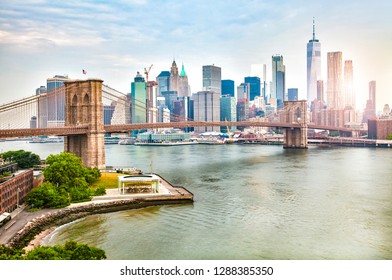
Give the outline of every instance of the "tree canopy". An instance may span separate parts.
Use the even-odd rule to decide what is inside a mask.
[[[23,169],[27,168],[31,168],[35,165],[39,165],[41,163],[40,158],[38,155],[33,153],[29,151],[19,150],[15,151],[8,151],[1,154],[0,155],[3,159],[7,160],[11,160],[17,162],[19,167],[19,168]]]
[[[73,154],[66,152],[61,152],[63,153],[48,156],[46,162],[48,165],[44,170],[45,183],[40,186],[32,190],[28,195],[26,203],[34,208],[58,208],[66,206],[73,202],[89,201],[92,195],[97,195],[98,193],[89,186],[91,184],[97,180],[101,175],[100,171],[96,168],[85,168],[80,158]],[[99,194],[104,194],[101,189]]]
[[[47,246],[40,246],[31,251],[29,251],[26,255],[24,250],[19,250],[7,247],[7,246],[0,244],[0,260],[101,260],[106,259],[106,255],[104,250],[84,244],[80,244],[74,241],[70,240],[63,245]]]

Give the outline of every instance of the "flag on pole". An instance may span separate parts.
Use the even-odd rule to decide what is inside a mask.
[[[83,74],[87,74],[87,73],[83,68],[82,72]]]

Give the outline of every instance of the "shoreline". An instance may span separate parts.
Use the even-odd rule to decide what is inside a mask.
[[[126,210],[137,209],[151,206],[188,203],[193,203],[193,194],[184,188],[173,186],[160,176],[156,174],[160,178],[161,182],[160,193],[138,194],[127,194],[123,195],[113,192],[108,195],[93,197],[92,201],[72,204],[64,208],[48,212],[38,217],[33,218],[27,221],[22,228],[13,234],[5,244],[13,248],[22,249],[29,251],[39,246],[43,246],[44,239],[60,226],[90,215],[121,211]]]
[[[40,246],[46,246],[46,244],[44,244],[44,239],[53,233],[58,227],[51,227],[47,229],[34,236],[34,239],[30,241],[28,245],[23,248],[24,249],[26,253],[35,249]]]

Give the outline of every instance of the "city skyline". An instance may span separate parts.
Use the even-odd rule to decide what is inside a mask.
[[[189,3],[177,3],[173,1],[156,2],[139,0],[129,1],[69,1],[65,4],[54,1],[35,0],[4,2],[0,11],[0,81],[3,91],[0,104],[9,102],[35,94],[35,89],[46,83],[46,79],[58,74],[68,74],[70,78],[80,79],[90,77],[101,78],[107,84],[125,93],[130,92],[130,85],[136,73],[153,64],[149,77],[154,80],[163,71],[169,71],[173,57],[179,66],[184,63],[192,93],[202,91],[202,65],[214,65],[222,68],[222,79],[234,79],[236,88],[250,72],[251,64],[267,64],[267,81],[272,81],[271,57],[276,54],[283,55],[286,67],[286,88],[299,88],[299,99],[306,99],[306,44],[312,37],[312,21],[315,17],[317,37],[322,43],[322,75],[325,85],[327,78],[326,58],[327,52],[342,51],[344,60],[352,60],[357,109],[364,109],[368,95],[368,82],[374,79],[377,83],[377,110],[381,111],[385,103],[392,103],[388,78],[392,76],[392,55],[389,50],[392,45],[390,34],[392,22],[388,14],[392,7],[388,0],[370,4],[366,1],[352,1],[336,4],[330,1],[320,1],[316,3],[309,1],[284,1],[277,4],[272,1],[255,1],[215,2],[197,1]],[[87,70],[87,75],[82,75],[82,69]]]

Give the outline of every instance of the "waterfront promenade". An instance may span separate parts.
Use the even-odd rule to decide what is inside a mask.
[[[154,205],[193,202],[193,194],[182,187],[175,187],[158,175],[160,179],[159,193],[127,194],[121,195],[117,189],[107,189],[106,195],[93,197],[91,201],[72,204],[64,208],[58,209],[45,209],[34,212],[29,212],[23,207],[17,209],[11,213],[12,220],[0,229],[0,244],[7,244],[13,246],[18,243],[32,232],[37,233],[29,237],[30,244],[29,248],[33,248],[39,245],[44,237],[52,232],[55,226],[59,226],[59,221],[69,222],[88,215],[132,209],[140,208]],[[32,241],[33,237],[37,237],[39,234],[39,238]]]

